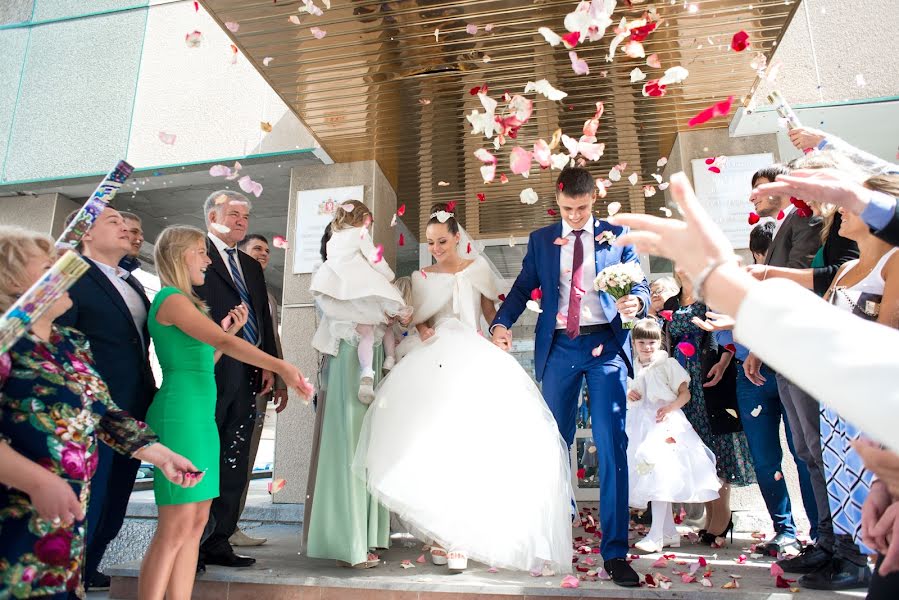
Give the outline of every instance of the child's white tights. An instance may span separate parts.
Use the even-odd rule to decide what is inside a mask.
[[[374,377],[373,365],[374,343],[374,325],[357,324],[356,331],[359,335],[359,341],[357,350],[359,362],[361,369],[361,377]]]
[[[389,322],[384,333],[382,342],[386,358],[387,357],[395,358],[395,351],[397,343],[394,334],[393,326]]]
[[[654,500],[651,502],[652,520],[652,524],[650,530],[647,534],[645,539],[649,540],[663,546],[665,538],[671,539],[679,536],[674,521],[672,511],[672,503]]]

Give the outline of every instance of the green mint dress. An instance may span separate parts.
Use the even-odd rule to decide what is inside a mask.
[[[360,371],[357,347],[344,340],[340,343],[337,355],[330,358],[326,382],[326,394],[320,396],[315,434],[319,451],[312,458],[315,474],[306,500],[313,504],[307,509],[308,521],[304,524],[306,541],[305,552],[309,557],[340,560],[350,564],[366,562],[369,550],[388,548],[390,539],[390,512],[368,493],[366,482],[354,473],[352,467],[362,425],[368,407],[358,400]],[[383,348],[378,344],[374,354],[375,386],[380,381],[383,359]]]
[[[148,315],[148,326],[163,376],[162,384],[148,411],[146,421],[159,437],[160,442],[175,452],[187,457],[205,475],[200,483],[191,488],[182,488],[169,482],[158,469],[155,474],[154,489],[157,505],[185,504],[219,497],[220,445],[218,430],[215,422],[216,388],[214,373],[214,348],[186,334],[173,325],[165,326],[156,320],[157,311],[166,298],[181,291],[172,287],[164,287],[155,296]]]

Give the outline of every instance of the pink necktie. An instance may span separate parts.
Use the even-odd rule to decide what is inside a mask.
[[[579,323],[581,300],[583,295],[582,278],[584,251],[581,235],[583,230],[573,231],[575,238],[572,267],[572,275],[569,298],[566,331],[569,338],[574,340],[579,334]]]

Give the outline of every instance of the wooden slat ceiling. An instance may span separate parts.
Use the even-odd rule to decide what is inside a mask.
[[[799,3],[791,0],[660,0],[654,4],[661,24],[643,43],[647,55],[658,54],[662,69],[648,68],[645,59],[631,59],[619,50],[613,62],[606,61],[614,23],[599,42],[579,44],[575,50],[591,66],[589,75],[575,76],[565,47],[551,47],[537,31],[542,25],[564,35],[563,18],[578,5],[571,0],[405,0],[386,2],[367,0],[333,0],[322,16],[308,15],[297,0],[203,0],[203,4],[220,23],[237,22],[240,30],[229,35],[337,162],[376,159],[408,209],[403,218],[412,231],[421,233],[432,202],[458,201],[457,213],[474,237],[502,237],[525,232],[552,221],[553,186],[557,171],[541,170],[535,163],[528,180],[509,172],[509,151],[517,144],[531,151],[536,138],[550,139],[556,128],[577,139],[599,100],[606,103],[597,138],[606,144],[604,157],[587,165],[596,177],[605,177],[617,162],[628,162],[623,179],[611,186],[604,202],[619,201],[626,210],[657,212],[664,201],[664,193],[645,199],[641,186],[653,183],[658,159],[669,152],[678,131],[687,130],[687,121],[700,110],[733,94],[734,109],[749,98],[758,78],[750,63],[756,51],[770,56]],[[470,88],[488,83],[491,96],[500,100],[504,91],[522,93],[527,82],[545,78],[569,96],[557,103],[531,93],[535,111],[526,126],[498,152],[498,172],[509,175],[509,184],[483,184],[474,150],[494,146],[481,135],[472,135],[465,115],[482,108],[477,97],[469,94]],[[669,86],[666,97],[643,97],[642,82],[630,83],[630,71],[639,66],[653,80],[677,64],[691,72],[685,82]],[[652,4],[619,0],[612,21],[639,19]],[[729,49],[733,34],[742,29],[748,33],[753,47],[739,54]],[[519,192],[532,186],[541,200],[531,207],[520,202]],[[638,184],[632,187],[626,178],[634,170],[641,176]],[[704,127],[725,127],[729,118],[718,118]],[[324,29],[327,36],[316,40],[309,27]],[[480,26],[476,36],[465,31],[469,23]],[[302,20],[300,26],[288,21],[292,15]],[[486,194],[485,203],[476,199],[479,192]]]

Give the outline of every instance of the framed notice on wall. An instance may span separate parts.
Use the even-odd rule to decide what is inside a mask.
[[[310,273],[322,262],[320,254],[320,244],[325,227],[331,222],[335,209],[341,203],[352,199],[363,201],[364,185],[337,188],[302,190],[297,193],[297,216],[293,241],[294,252],[293,273],[298,274]]]
[[[712,172],[704,159],[692,159],[692,163],[694,187],[699,201],[726,235],[735,249],[748,249],[749,233],[752,227],[748,223],[748,215],[754,209],[749,201],[752,176],[757,170],[775,163],[772,153],[728,156],[719,173]]]

